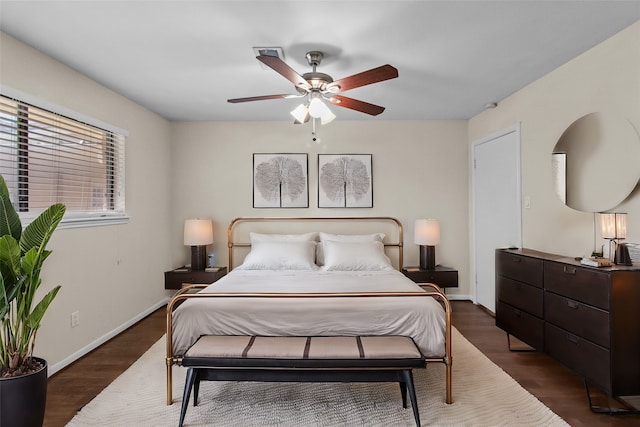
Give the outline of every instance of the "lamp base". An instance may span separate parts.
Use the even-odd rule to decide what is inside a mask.
[[[200,246],[191,246],[191,270],[196,271],[204,271],[206,267],[206,246],[202,245]]]
[[[435,246],[427,245],[420,245],[420,268],[424,270],[435,270]]]
[[[631,266],[632,263],[628,249],[626,244],[622,243],[617,243],[616,248],[614,259],[614,264],[619,265]]]

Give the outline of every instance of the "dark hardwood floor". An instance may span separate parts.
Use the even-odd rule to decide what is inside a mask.
[[[508,351],[505,333],[496,327],[493,318],[480,307],[466,301],[453,301],[453,321],[456,328],[489,358],[556,413],[573,426],[623,426],[640,425],[640,415],[612,416],[591,413],[588,406],[582,380],[566,368],[544,354],[533,352],[512,352]],[[74,363],[49,378],[47,405],[44,426],[49,427],[64,426],[79,410],[124,371],[165,333],[165,313],[164,308],[157,311]],[[598,395],[598,404],[607,403],[609,399]],[[455,376],[453,392],[455,401]]]

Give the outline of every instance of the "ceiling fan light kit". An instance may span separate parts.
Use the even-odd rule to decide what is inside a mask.
[[[297,94],[285,94],[258,96],[242,98],[228,99],[229,103],[237,103],[273,99],[282,99],[300,97],[306,97],[307,101],[299,105],[291,112],[297,125],[312,120],[314,140],[315,142],[315,119],[320,119],[321,125],[328,124],[337,117],[328,107],[323,100],[335,105],[375,116],[384,112],[384,107],[336,94],[348,90],[399,77],[397,69],[388,64],[335,81],[330,75],[316,71],[317,66],[321,63],[324,54],[319,51],[309,51],[305,56],[313,71],[300,75],[277,56],[260,54],[256,57],[261,63],[277,72],[294,84]]]

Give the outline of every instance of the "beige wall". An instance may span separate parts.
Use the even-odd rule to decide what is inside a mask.
[[[450,291],[451,295],[470,295],[467,222],[468,202],[467,195],[468,169],[467,130],[466,121],[337,121],[318,129],[320,144],[311,143],[311,125],[294,125],[290,122],[185,122],[172,124],[172,202],[174,219],[171,236],[173,265],[178,266],[189,261],[189,250],[182,245],[182,225],[184,219],[199,217],[213,218],[215,239],[213,249],[219,264],[226,265],[226,231],[231,218],[242,216],[365,216],[385,215],[397,217],[405,226],[405,265],[418,265],[418,248],[413,242],[413,221],[418,218],[436,218],[441,221],[442,243],[436,249],[437,263],[457,268],[460,272],[460,288]],[[252,208],[253,174],[253,153],[308,153],[309,179],[309,209],[256,209]],[[372,154],[373,193],[374,207],[353,209],[317,208],[317,163],[319,154]]]
[[[160,303],[169,295],[163,288],[163,271],[170,266],[170,194],[170,157],[169,122],[43,54],[0,32],[0,72],[1,84],[51,103],[116,126],[129,132],[126,142],[126,210],[131,218],[129,224],[57,230],[50,244],[53,254],[44,267],[42,292],[57,284],[61,284],[62,288],[43,320],[35,352],[49,361],[50,371],[54,371],[94,344]],[[74,328],[70,328],[70,313],[80,311],[80,325]]]
[[[523,210],[523,246],[536,249],[571,256],[590,254],[594,246],[594,215],[573,210],[563,205],[555,195],[552,179],[551,164],[551,152],[565,129],[581,116],[594,112],[613,114],[626,118],[639,132],[640,123],[640,21],[542,78],[501,101],[496,109],[486,111],[469,121],[469,139],[470,143],[517,122],[521,122],[522,195],[530,197],[532,207]],[[640,243],[640,191],[636,190],[628,199],[611,211],[628,213],[628,241]],[[604,242],[598,236],[595,243],[598,249]],[[635,167],[640,169],[640,159],[636,159]],[[607,169],[603,167],[601,174],[608,174]],[[593,191],[607,191],[607,188],[600,188]]]

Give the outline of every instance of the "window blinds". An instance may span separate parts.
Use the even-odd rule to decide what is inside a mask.
[[[69,216],[105,216],[124,213],[124,136],[0,95],[0,171],[8,186],[12,202],[18,211],[36,214],[54,203],[65,203]]]

